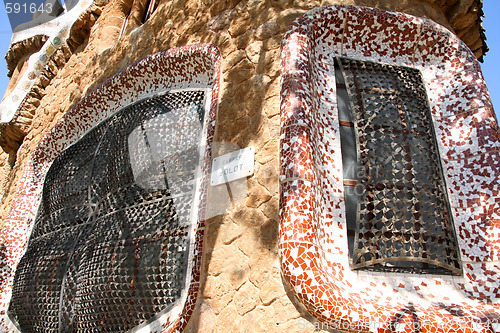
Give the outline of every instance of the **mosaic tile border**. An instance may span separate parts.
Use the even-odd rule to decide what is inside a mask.
[[[279,249],[284,277],[300,301],[320,320],[339,330],[354,332],[500,332],[500,193],[499,189],[500,167],[500,145],[498,125],[479,65],[473,54],[459,38],[443,27],[429,20],[399,13],[358,6],[330,6],[312,9],[294,22],[283,38],[281,65],[280,212],[281,220]],[[336,55],[420,69],[426,87],[460,246],[464,272],[463,276],[416,275],[397,273],[373,273],[354,271],[349,268],[339,127],[333,59]]]
[[[179,332],[185,327],[193,311],[199,287],[203,238],[209,173],[212,157],[211,145],[214,134],[220,84],[221,58],[217,48],[210,44],[196,44],[169,50],[152,55],[130,66],[107,80],[86,96],[62,117],[46,136],[42,139],[27,163],[8,218],[0,234],[0,330],[12,331],[14,328],[7,318],[6,313],[11,293],[15,269],[23,253],[38,208],[45,175],[56,156],[94,126],[122,108],[135,101],[166,91],[176,89],[210,89],[210,99],[207,103],[204,142],[205,149],[201,175],[199,180],[198,219],[191,242],[192,253],[190,255],[193,259],[190,266],[191,278],[186,288],[185,299],[170,311],[151,323],[141,328],[140,332]]]

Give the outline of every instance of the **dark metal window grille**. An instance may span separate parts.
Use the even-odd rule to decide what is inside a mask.
[[[344,183],[349,245],[353,269],[366,269],[388,271],[461,275],[461,266],[453,222],[448,201],[430,112],[425,91],[419,71],[415,69],[337,57],[336,63],[337,97],[339,110],[344,176]]]
[[[162,311],[168,311],[181,296],[187,272],[188,250],[200,142],[204,115],[204,91],[183,91],[157,96],[126,107],[98,125],[57,157],[47,174],[42,195],[42,200],[26,252],[17,268],[9,310],[9,314],[24,332],[123,332],[145,322]]]

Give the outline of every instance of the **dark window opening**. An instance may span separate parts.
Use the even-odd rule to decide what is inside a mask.
[[[119,36],[120,39],[125,33],[127,29],[128,24],[130,17],[130,12],[125,18],[123,23],[122,26]]]
[[[145,23],[153,14],[159,4],[159,0],[133,0],[130,7],[126,13],[119,36],[119,38]]]
[[[349,253],[353,269],[385,271],[461,275],[461,266],[453,222],[448,201],[430,112],[425,91],[419,71],[415,69],[337,57],[335,61],[335,70],[343,165],[346,218],[348,233]]]
[[[27,249],[17,268],[9,310],[9,315],[24,332],[76,332],[127,331],[149,320],[158,313],[168,311],[181,298],[187,276],[190,234],[195,187],[204,112],[204,91],[184,91],[157,96],[138,102],[123,109],[98,125],[57,157],[47,173],[40,206]]]
[[[152,16],[158,5],[159,0],[148,0],[147,3],[143,18],[142,19],[142,23],[144,23]]]

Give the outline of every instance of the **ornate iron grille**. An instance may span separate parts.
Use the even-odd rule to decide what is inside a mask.
[[[352,267],[376,270],[461,275],[461,267],[453,222],[450,212],[430,111],[428,107],[426,94],[419,71],[414,69],[343,58],[338,58],[336,63],[340,66],[341,74],[338,96],[345,184],[346,209],[348,225],[356,225],[352,241]],[[342,89],[347,92],[349,103],[342,94]]]
[[[185,283],[192,209],[204,112],[204,91],[184,91],[153,97],[125,108],[98,125],[57,157],[46,176],[41,204],[26,253],[21,260],[16,272],[9,314],[25,332],[120,332],[128,330],[148,320],[161,311],[168,311],[181,296]]]

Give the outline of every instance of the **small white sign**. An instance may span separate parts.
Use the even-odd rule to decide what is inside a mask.
[[[255,151],[253,146],[251,146],[246,148],[233,152],[214,158],[212,166],[211,181],[211,185],[213,186],[225,183],[252,175],[254,171],[254,161]]]

